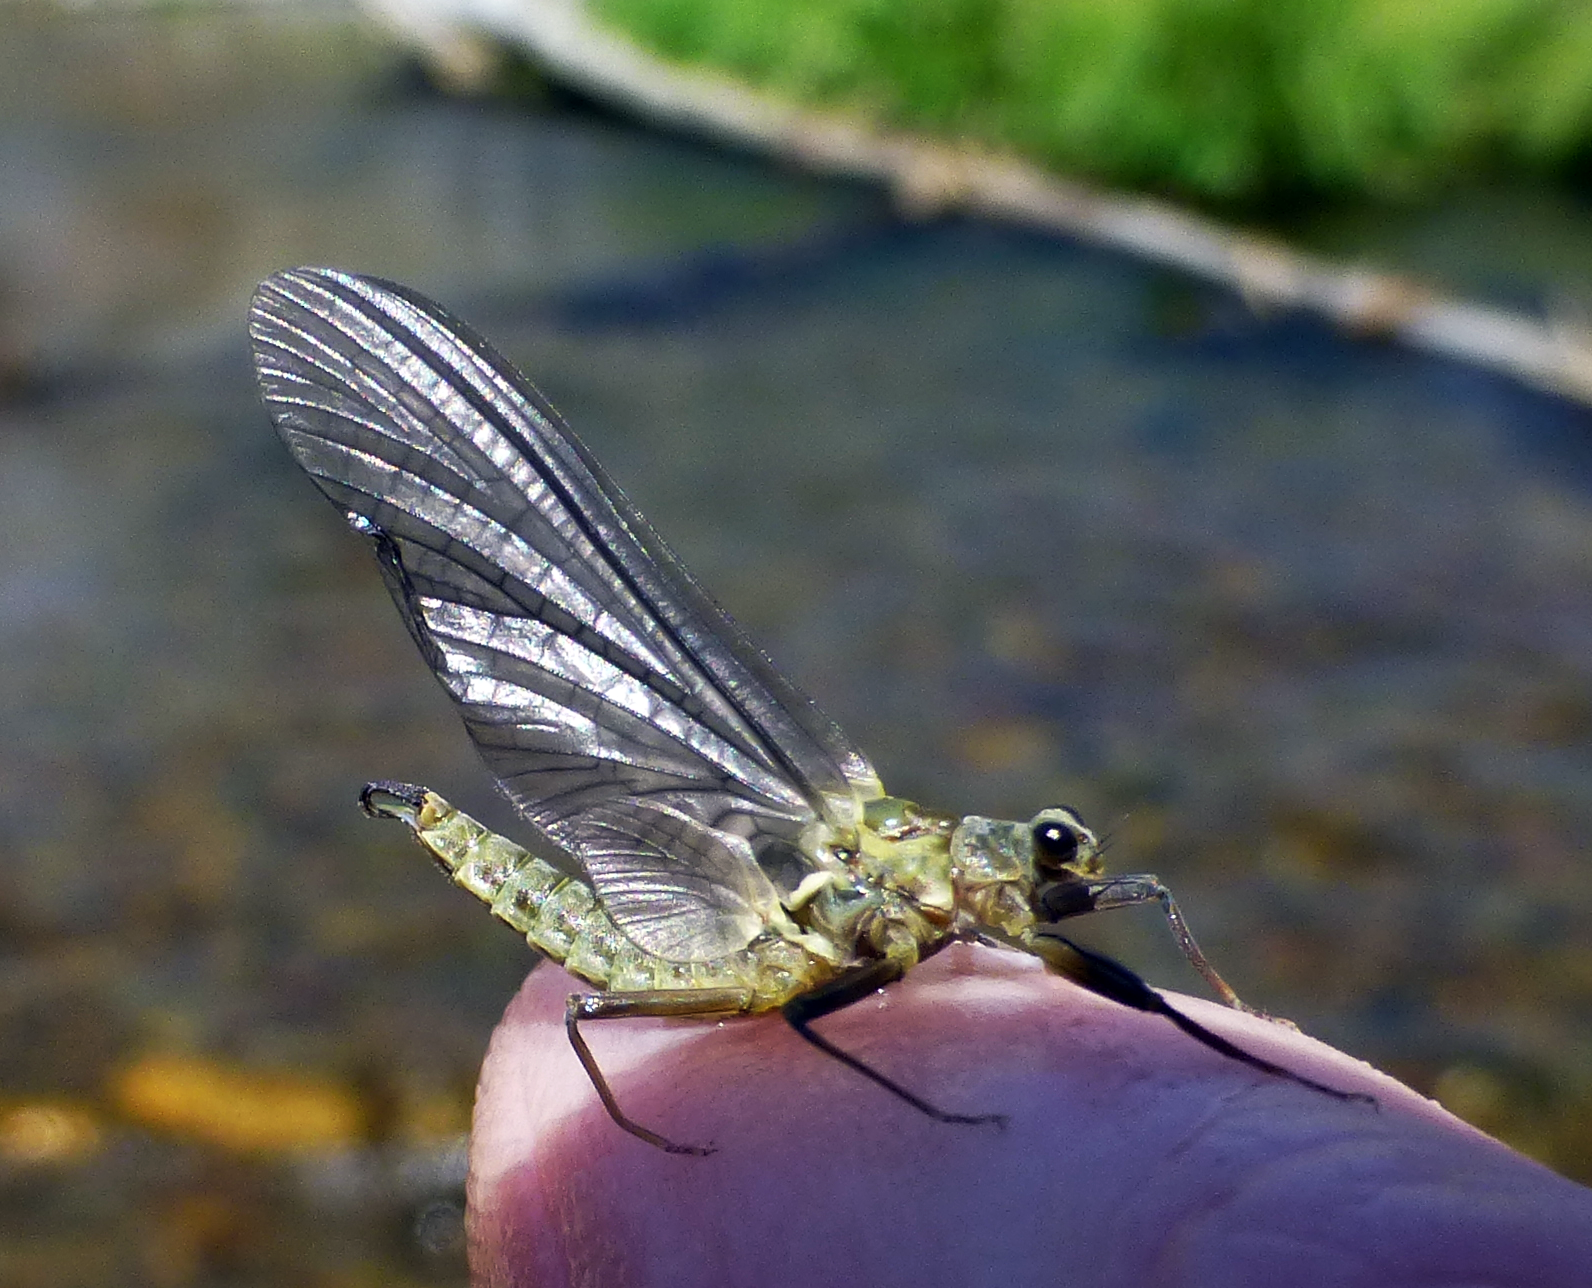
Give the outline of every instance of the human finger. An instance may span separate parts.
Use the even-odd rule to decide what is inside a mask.
[[[1397,1082],[1284,1026],[1173,994],[1174,1004],[1251,1052],[1328,1085],[1375,1096],[1375,1105],[1338,1100],[1214,1054],[1157,1017],[1131,1012],[1086,993],[1015,953],[957,944],[870,1000],[818,1022],[825,1037],[949,1112],[1006,1114],[1006,1129],[936,1123],[805,1044],[776,1015],[715,1022],[634,1020],[588,1026],[591,1044],[625,1112],[671,1139],[717,1147],[710,1158],[671,1156],[620,1131],[604,1112],[562,1034],[563,998],[580,987],[558,971],[537,970],[509,1008],[484,1066],[472,1148],[471,1241],[477,1281],[496,1285],[602,1283],[691,1285],[854,1284],[1223,1285],[1565,1285],[1586,1283],[1592,1270],[1592,1194],[1489,1139]]]

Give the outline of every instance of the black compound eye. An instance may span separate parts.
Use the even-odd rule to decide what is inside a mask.
[[[1064,822],[1056,820],[1048,820],[1036,824],[1033,829],[1033,837],[1036,855],[1040,862],[1050,866],[1066,866],[1076,859],[1081,841],[1078,831]]]

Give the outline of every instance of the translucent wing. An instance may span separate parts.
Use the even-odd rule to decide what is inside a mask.
[[[355,527],[372,537],[388,585],[427,662],[458,703],[473,740],[521,813],[578,861],[616,921],[645,949],[676,959],[702,960],[743,946],[765,923],[772,901],[817,862],[801,848],[811,824],[850,825],[861,802],[881,793],[872,767],[809,700],[784,679],[697,584],[543,399],[474,331],[422,297],[391,284],[319,268],[277,273],[259,287],[249,326],[261,388],[279,433],[300,464]]]

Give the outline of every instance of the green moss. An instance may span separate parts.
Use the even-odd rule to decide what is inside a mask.
[[[596,0],[598,15],[669,59],[723,67],[758,85],[814,104],[858,111],[879,122],[1012,148],[1059,170],[1229,205],[1257,205],[1324,196],[1419,196],[1477,168],[1559,169],[1592,151],[1592,7],[1569,0],[842,0]]]

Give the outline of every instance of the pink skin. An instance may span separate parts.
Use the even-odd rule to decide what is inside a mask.
[[[937,1124],[804,1043],[775,1015],[725,1020],[613,1020],[583,1027],[624,1109],[642,1123],[677,1141],[718,1147],[710,1158],[670,1156],[620,1131],[606,1116],[563,1036],[564,997],[584,987],[551,967],[535,971],[506,1011],[483,1068],[476,1109],[470,1189],[472,1262],[476,1284],[560,1286],[946,1285],[1227,1288],[1478,1285],[1542,1288],[1592,1284],[1592,1193],[1518,1155],[1366,1065],[1279,1025],[1175,994],[1172,1003],[1249,1050],[1334,1087],[1374,1094],[1379,1104],[1346,1103],[1243,1067],[1200,1046],[1165,1021],[1099,1000],[1015,953],[957,944],[881,994],[815,1024],[829,1038],[949,1111],[1007,1113],[1007,1128]]]

